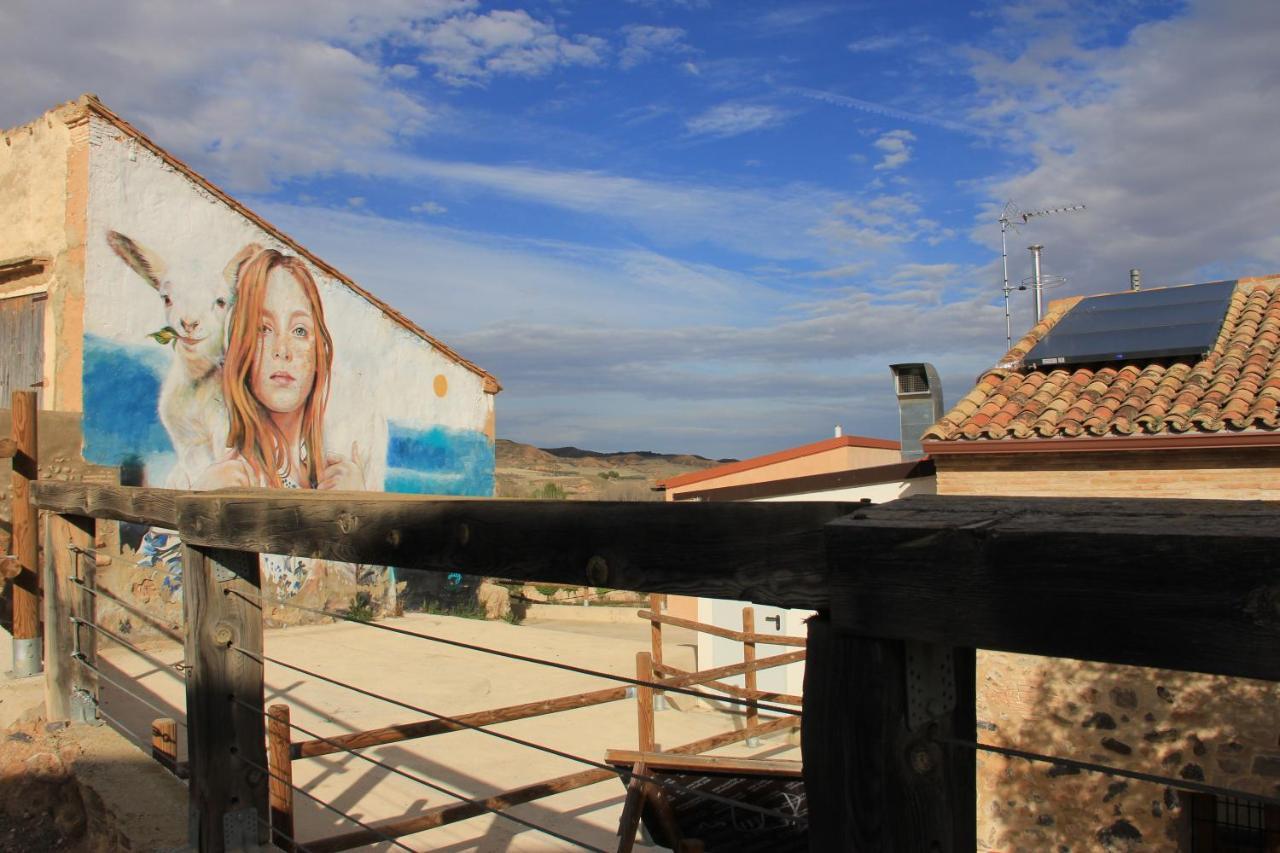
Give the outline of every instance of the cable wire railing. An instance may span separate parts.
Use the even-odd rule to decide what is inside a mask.
[[[867,837],[890,849],[971,849],[975,844],[975,755],[981,751],[1275,807],[1277,798],[1208,780],[1184,779],[1055,754],[1032,743],[1004,746],[979,741],[975,721],[975,648],[1279,681],[1280,658],[1260,651],[1280,647],[1280,578],[1269,557],[1280,543],[1280,512],[1269,506],[1225,502],[1188,508],[1168,501],[911,497],[878,507],[831,504],[563,504],[253,490],[209,494],[38,482],[36,500],[53,513],[52,538],[86,550],[52,560],[56,594],[52,661],[66,662],[50,681],[61,698],[111,683],[94,662],[95,639],[116,643],[92,614],[94,588],[93,565],[72,566],[93,550],[93,518],[129,520],[179,531],[183,541],[184,639],[200,653],[182,673],[187,687],[197,847],[216,851],[248,839],[227,834],[248,825],[252,835],[273,828],[266,782],[292,780],[285,768],[296,760],[466,729],[586,767],[555,782],[555,790],[615,778],[626,786],[619,850],[630,850],[637,813],[662,812],[661,797],[700,799],[690,773],[800,775],[814,798],[804,813],[743,803],[736,795],[708,802],[802,834],[811,849],[828,851]],[[744,664],[685,674],[660,658],[660,642],[638,662],[635,678],[377,622],[374,630],[622,685],[545,703],[559,709],[615,701],[635,691],[640,749],[600,760],[493,728],[543,713],[530,705],[450,716],[369,689],[263,650],[265,606],[296,606],[317,616],[360,622],[334,610],[281,600],[263,592],[258,553],[503,577],[522,582],[569,584],[738,600],[813,611],[804,652],[755,658],[755,648],[769,642],[744,620],[743,630],[716,628],[716,636],[744,646]],[[334,735],[285,726],[313,739],[285,745],[285,762],[275,760],[281,735],[268,736],[263,698],[264,671],[277,666],[428,718],[380,730]],[[446,785],[461,800],[388,822],[354,820],[355,833],[296,843],[319,853],[400,838],[464,815],[500,811],[545,795],[537,785],[489,796]],[[660,751],[652,737],[653,698],[668,692],[742,710],[745,728]],[[716,747],[803,726],[803,769],[708,754]],[[803,706],[787,707],[792,696],[763,690],[747,676],[803,659],[806,666]],[[1177,537],[1177,561],[1155,564],[1150,555],[1169,552],[1169,536]],[[652,609],[641,615],[658,627],[677,622]],[[420,777],[416,767],[378,757],[371,759]],[[262,771],[255,779],[232,770],[241,764]],[[281,822],[280,838],[292,844],[294,833]]]

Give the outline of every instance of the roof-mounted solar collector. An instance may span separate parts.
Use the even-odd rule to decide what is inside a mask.
[[[1035,345],[1024,360],[1027,367],[1037,369],[1068,365],[1181,357],[1201,358],[1211,351],[1219,335],[1236,284],[1235,280],[1103,295],[1082,299]]]

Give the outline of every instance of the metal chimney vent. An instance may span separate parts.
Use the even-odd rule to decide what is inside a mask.
[[[904,461],[924,457],[921,445],[921,435],[934,423],[942,417],[944,410],[941,382],[933,365],[926,363],[905,363],[889,365],[894,378],[896,395],[899,402],[901,455]]]
[[[929,393],[929,383],[923,364],[919,365],[906,365],[894,366],[890,369],[902,369],[894,374],[898,395],[925,394]]]

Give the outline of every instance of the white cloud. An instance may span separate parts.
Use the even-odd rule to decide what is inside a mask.
[[[231,0],[194,4],[156,4],[138,0],[86,5],[75,0],[47,0],[41,3],[0,4],[0,79],[21,83],[0,87],[0,126],[15,126],[80,93],[91,90],[170,149],[234,190],[265,190],[281,181],[341,170],[362,173],[362,163],[403,146],[404,142],[456,124],[454,111],[404,87],[419,75],[419,67],[402,58],[405,48],[416,48],[425,67],[451,82],[483,83],[494,75],[534,76],[560,66],[599,64],[608,46],[601,38],[559,34],[552,25],[518,10],[477,13],[478,0],[377,0],[309,5],[302,13],[291,4]],[[393,45],[397,50],[394,64],[385,60]]]
[[[935,359],[945,374],[965,381],[1003,351],[1002,313],[977,295],[971,270],[926,266],[889,267],[881,295],[842,288],[810,303],[800,303],[741,273],[640,249],[603,250],[584,245],[482,236],[426,223],[404,223],[352,212],[267,204],[263,213],[365,286],[498,377],[506,387],[498,402],[501,435],[546,445],[572,443],[600,449],[612,446],[740,456],[770,451],[828,435],[832,424],[843,423],[850,432],[895,437],[896,414],[885,365],[894,360]]]
[[[427,201],[422,203],[411,206],[410,211],[416,213],[434,216],[447,212],[448,208],[438,202],[432,201]]]
[[[901,121],[934,126],[964,134],[978,136],[988,135],[988,131],[975,124],[968,124],[940,115],[906,110],[885,104],[828,91],[793,86],[782,89],[786,93],[834,105],[895,119]]]
[[[683,42],[685,30],[674,27],[662,27],[647,25],[628,25],[623,28],[624,44],[619,53],[619,66],[624,69],[632,68],[647,61],[660,54],[677,54],[689,52],[690,48]]]
[[[718,137],[729,137],[777,126],[784,122],[790,116],[787,112],[770,105],[735,102],[731,102],[718,105],[687,121],[685,126],[691,134]]]
[[[600,64],[607,47],[605,41],[597,37],[580,35],[571,38],[560,35],[551,23],[534,18],[522,10],[495,10],[483,14],[467,13],[451,17],[426,28],[417,38],[423,48],[422,61],[437,68],[437,77],[454,85],[482,82],[496,74],[512,74],[522,76],[540,76],[559,66]]]
[[[1085,202],[1086,212],[1033,220],[1014,241],[1044,242],[1046,267],[1069,278],[1068,292],[1094,292],[1124,288],[1129,267],[1143,268],[1147,285],[1222,278],[1280,270],[1280,251],[1274,213],[1280,206],[1280,170],[1276,170],[1273,141],[1280,138],[1280,110],[1272,109],[1280,68],[1273,37],[1280,29],[1280,4],[1194,2],[1183,15],[1138,26],[1118,46],[1084,49],[1076,32],[1053,32],[1046,43],[1028,39],[1024,50],[1006,55],[975,54],[973,69],[985,97],[976,114],[1000,129],[1029,157],[1014,173],[990,187],[990,203],[973,237],[998,248],[996,218],[1005,198],[1030,209],[1066,202]],[[1022,277],[1025,252],[1011,252],[1011,278]],[[1209,48],[1228,44],[1230,51]]]
[[[906,39],[898,33],[893,35],[879,35],[863,37],[848,44],[847,49],[852,52],[858,53],[879,52],[894,49],[902,45]]]
[[[686,246],[708,243],[727,247],[760,258],[846,263],[849,251],[885,251],[917,236],[935,236],[936,225],[920,219],[918,203],[906,196],[889,194],[864,197],[803,183],[750,187],[723,187],[704,183],[644,179],[598,171],[551,169],[391,156],[361,164],[365,172],[408,182],[446,183],[455,189],[526,201],[625,223],[640,230],[664,246]]]
[[[897,129],[883,134],[873,143],[874,147],[884,153],[881,161],[874,166],[875,170],[894,170],[904,165],[911,159],[912,153],[911,143],[916,139],[914,134],[904,129]]]

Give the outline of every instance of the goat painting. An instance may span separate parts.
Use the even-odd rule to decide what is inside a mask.
[[[178,459],[164,486],[186,490],[225,451],[229,417],[223,398],[221,373],[225,352],[226,322],[235,296],[237,277],[242,264],[261,250],[258,244],[247,244],[228,261],[220,276],[190,271],[172,275],[162,257],[124,234],[109,230],[106,239],[112,250],[136,274],[155,290],[164,307],[165,327],[151,336],[162,344],[172,344],[174,353],[159,394],[158,413]]]

